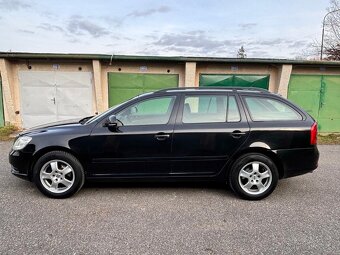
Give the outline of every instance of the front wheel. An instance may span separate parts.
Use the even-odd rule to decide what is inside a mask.
[[[69,197],[78,191],[83,186],[85,178],[83,169],[81,164],[78,159],[71,154],[63,151],[52,151],[45,154],[38,159],[34,167],[34,181],[39,190],[45,195],[52,198],[64,198]]]
[[[229,174],[228,183],[231,188],[236,194],[245,199],[252,200],[259,200],[264,198],[271,194],[274,190],[277,184],[279,177],[277,168],[273,161],[268,157],[262,154],[256,153],[249,153],[244,155],[237,159],[233,165]]]

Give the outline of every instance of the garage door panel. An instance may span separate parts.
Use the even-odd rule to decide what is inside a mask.
[[[269,76],[265,75],[235,75],[234,80],[234,86],[241,87],[256,87],[266,89],[268,89],[269,81]]]
[[[245,74],[241,75],[231,74],[202,74],[201,73],[199,82],[200,86],[223,86],[230,87],[228,86],[245,87],[257,87],[261,88],[268,89],[269,85],[269,75],[249,75]]]
[[[137,74],[125,73],[110,73],[108,74],[109,78],[109,87],[112,89],[118,88],[127,89],[142,89],[143,87],[143,83],[144,79],[141,75]]]
[[[25,128],[56,121],[56,111],[54,103],[55,93],[55,81],[54,72],[42,72],[20,71],[19,74],[19,79],[21,90],[20,89],[21,105],[21,114],[23,125]]]
[[[109,105],[112,106],[119,104],[131,98],[140,94],[166,88],[174,87],[178,87],[178,75],[174,74],[139,74],[123,73],[125,74],[117,73],[108,73],[109,82]]]
[[[54,114],[52,119],[51,116],[52,115],[42,115],[36,116],[32,114],[30,115],[26,115],[24,119],[23,120],[23,128],[29,128],[41,125],[48,123],[52,123],[57,121],[57,120]]]
[[[322,77],[319,75],[291,75],[290,82],[289,81],[288,99],[295,103],[306,111],[316,119],[318,119],[319,112],[320,98],[320,93]]]
[[[54,106],[55,88],[53,87],[25,87],[21,89],[22,106],[21,104],[22,109],[21,112],[25,115],[32,115],[36,116],[41,115],[54,115],[56,111]]]
[[[339,132],[340,130],[340,76],[323,76],[322,83],[322,88],[321,100],[319,112],[319,121],[320,129],[324,132]]]
[[[318,121],[318,126],[321,132],[339,132],[340,130],[340,119],[334,119],[330,120],[329,118],[319,118]]]
[[[92,95],[91,91],[87,88],[74,88],[58,87],[57,90],[56,102],[58,119],[61,116],[72,116],[72,118],[88,116],[92,114],[92,99],[91,101]]]
[[[23,123],[23,127],[27,128],[34,126],[59,120],[70,119],[92,115],[92,74],[89,72],[80,72],[38,71],[23,71],[19,73],[19,78],[21,89],[21,111]]]
[[[165,88],[177,87],[178,85],[178,77],[177,75],[157,74],[145,74],[144,76],[144,80],[143,89],[146,90],[157,90]]]
[[[110,90],[109,101],[111,106],[117,105],[131,98],[135,97],[135,96],[143,93],[143,90],[141,89],[135,89],[129,88],[131,89],[121,88],[115,88],[114,90]]]
[[[55,85],[55,77],[54,72],[46,71],[20,71],[19,74],[19,80],[21,87],[51,87]]]
[[[290,79],[289,86],[289,90],[298,91],[315,91],[319,92],[321,84],[322,76],[318,75],[296,75],[292,74]]]
[[[206,74],[201,74],[199,84],[200,82],[200,86],[233,86],[233,75],[224,75]]]
[[[91,88],[92,86],[92,73],[90,72],[59,72],[56,76],[56,83],[58,87],[69,87],[74,88],[78,87],[81,88],[87,87],[85,88]]]
[[[289,100],[290,100],[298,105],[306,111],[315,118],[319,117],[318,116],[319,104],[320,93],[315,91],[290,91],[288,96]],[[300,99],[303,98],[303,100]]]
[[[300,106],[313,116],[318,122],[319,130],[322,132],[340,132],[340,106],[339,102],[340,94],[340,76],[334,75],[300,75],[296,74],[291,76],[289,85],[288,98],[295,103]]]

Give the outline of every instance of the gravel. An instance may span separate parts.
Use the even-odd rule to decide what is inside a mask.
[[[10,167],[7,156],[12,142],[0,142],[0,254],[251,254],[340,254],[340,168],[339,164],[340,146],[319,146],[321,156],[318,169],[314,173],[279,181],[278,187],[271,196],[261,201],[245,201],[235,197],[226,187],[209,184],[166,184],[162,183],[88,184],[72,198],[60,200],[46,198],[35,188],[34,184],[15,177],[10,174]]]

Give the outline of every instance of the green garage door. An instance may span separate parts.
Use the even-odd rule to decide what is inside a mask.
[[[340,100],[339,102],[340,96],[340,76],[323,76],[323,79],[321,85],[320,106],[318,119],[319,123],[320,130],[324,132],[340,132]]]
[[[289,84],[288,99],[295,103],[301,107],[316,119],[318,118],[319,107],[320,101],[320,88],[322,77],[318,75],[291,75]]]
[[[269,75],[243,75],[229,74],[231,75],[223,74],[202,74],[200,75],[199,84],[201,86],[226,86],[249,87],[256,87],[266,89],[268,89],[269,85]]]
[[[3,101],[2,86],[2,80],[0,75],[0,127],[3,126],[4,126],[4,118],[3,105]]]
[[[288,98],[304,109],[314,117],[318,122],[319,130],[322,132],[340,132],[340,106],[339,102],[340,94],[340,76],[322,75],[291,75],[291,77],[289,85]]]
[[[108,73],[109,93],[109,105],[111,106],[116,105],[125,101],[137,95],[147,92],[155,91],[161,89],[174,87],[178,87],[178,75],[174,74],[144,74],[122,73]]]

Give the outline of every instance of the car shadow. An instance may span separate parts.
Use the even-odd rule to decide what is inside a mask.
[[[227,185],[223,183],[209,182],[188,182],[182,181],[178,182],[154,181],[155,182],[149,181],[142,181],[144,182],[138,181],[128,181],[120,182],[116,181],[108,182],[92,181],[88,181],[84,184],[83,189],[88,190],[94,190],[98,191],[102,189],[132,189],[137,190],[154,189],[187,190],[193,189],[202,190],[206,190],[210,192],[214,192],[227,195],[233,196],[233,193]]]

